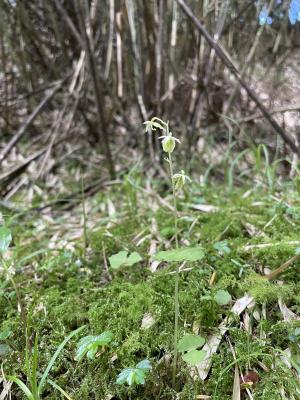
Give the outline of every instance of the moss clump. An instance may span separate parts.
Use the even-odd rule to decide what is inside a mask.
[[[267,302],[272,302],[277,301],[280,297],[284,300],[290,299],[293,295],[294,291],[294,287],[292,284],[288,284],[280,285],[270,282],[265,278],[259,275],[254,272],[250,272],[244,280],[240,285],[242,291],[247,292],[259,303]]]

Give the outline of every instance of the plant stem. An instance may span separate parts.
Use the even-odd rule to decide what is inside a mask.
[[[173,374],[172,379],[173,387],[175,387],[176,378],[177,360],[178,354],[177,350],[178,334],[179,307],[179,266],[177,263],[176,270],[175,278],[174,301],[174,353],[173,370]],[[171,153],[168,153],[168,158],[172,188],[173,199],[174,211],[174,216],[175,238],[176,248],[178,248],[178,219],[177,200],[175,187],[173,179],[173,165]]]

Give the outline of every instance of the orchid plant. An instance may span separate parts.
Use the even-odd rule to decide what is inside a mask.
[[[151,120],[144,122],[146,128],[146,132],[156,131],[158,129],[164,133],[159,137],[163,150],[167,155],[166,160],[169,166],[169,172],[172,189],[174,212],[175,241],[176,249],[179,250],[178,233],[178,219],[177,196],[178,193],[186,183],[191,181],[191,180],[182,169],[179,173],[174,173],[172,154],[174,151],[177,144],[180,144],[180,140],[173,136],[172,132],[169,129],[169,122],[166,122],[154,116]],[[178,338],[179,303],[179,266],[177,262],[176,274],[175,277],[174,300],[174,351],[173,374],[173,386],[175,385],[178,350],[177,346]]]

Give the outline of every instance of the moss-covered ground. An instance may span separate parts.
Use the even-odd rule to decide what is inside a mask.
[[[60,343],[74,329],[85,325],[84,331],[67,344],[51,371],[50,377],[75,400],[136,399],[203,399],[226,400],[232,399],[235,365],[243,375],[252,370],[258,377],[258,382],[249,385],[250,396],[243,388],[241,397],[266,400],[300,399],[299,371],[297,336],[293,335],[300,322],[296,317],[300,316],[299,263],[297,259],[285,271],[269,282],[264,276],[294,256],[299,246],[300,204],[298,192],[288,187],[275,194],[262,189],[237,189],[228,193],[224,187],[205,188],[195,185],[179,201],[180,216],[179,227],[181,245],[201,245],[205,251],[205,258],[198,262],[186,264],[180,274],[180,337],[186,333],[198,333],[206,338],[217,333],[217,327],[229,313],[234,302],[246,293],[254,297],[255,303],[232,322],[217,351],[213,356],[212,367],[205,382],[191,377],[189,367],[179,358],[175,389],[172,384],[171,368],[173,349],[174,301],[174,271],[177,266],[160,264],[155,271],[151,271],[150,248],[161,249],[172,247],[174,241],[173,215],[166,204],[171,200],[162,194],[161,198],[126,183],[86,200],[87,214],[86,249],[83,249],[82,222],[76,227],[79,232],[75,240],[63,241],[68,232],[67,224],[62,232],[60,245],[49,250],[49,241],[55,230],[52,222],[43,227],[44,234],[40,236],[40,215],[34,212],[23,215],[9,215],[3,210],[14,239],[9,256],[26,315],[26,323],[21,316],[15,291],[9,281],[1,277],[0,316],[0,332],[11,331],[10,335],[0,343],[0,356],[3,377],[13,373],[26,382],[24,370],[26,339],[25,328],[29,342],[38,334],[39,368],[41,373]],[[83,359],[80,363],[75,360],[76,345],[81,336],[98,334],[108,330],[114,334],[113,344],[99,352],[94,360]],[[133,366],[147,357],[153,368],[147,377],[145,384],[135,388],[117,385],[115,379],[123,368]],[[108,258],[123,249],[130,251],[138,251],[144,260],[135,265],[114,270],[110,268]],[[212,295],[219,289],[227,290],[232,296],[232,303],[222,307],[212,300]],[[49,399],[62,399],[61,394],[49,385],[42,398]],[[14,384],[10,391],[11,399],[24,399],[22,392]],[[280,298],[294,317],[289,319],[281,310],[278,302]],[[285,364],[279,356],[289,348],[293,358]],[[64,216],[62,212],[52,218],[63,226]],[[196,209],[203,204],[214,206],[209,212]],[[144,324],[145,317],[151,320],[151,327]]]

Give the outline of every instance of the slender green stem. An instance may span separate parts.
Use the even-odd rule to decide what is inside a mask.
[[[83,174],[81,174],[81,186],[82,204],[83,222],[83,255],[84,259],[86,256],[86,252],[88,244],[87,233],[87,220],[86,209],[85,198],[84,187]]]
[[[175,278],[174,301],[174,353],[173,370],[173,374],[172,379],[173,387],[175,387],[176,379],[177,360],[178,356],[177,348],[178,336],[178,331],[179,309],[179,266],[177,263],[176,270]],[[168,153],[168,158],[172,188],[174,211],[175,240],[176,248],[178,248],[178,219],[177,200],[175,187],[173,179],[173,165],[171,153]]]

